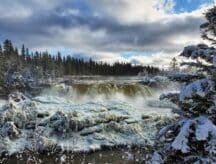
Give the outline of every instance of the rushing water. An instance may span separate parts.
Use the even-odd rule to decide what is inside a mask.
[[[5,153],[12,156],[8,159],[1,159],[7,161],[7,163],[13,163],[18,160],[21,164],[25,161],[31,160],[44,163],[58,163],[61,161],[71,163],[130,163],[139,162],[144,160],[145,153],[140,153],[141,149],[129,149],[129,147],[147,147],[153,144],[158,127],[172,120],[173,116],[170,111],[173,104],[166,102],[162,102],[157,99],[160,93],[167,88],[160,89],[141,84],[140,77],[109,78],[95,77],[73,77],[73,81],[67,82],[67,85],[63,83],[54,85],[50,88],[45,89],[40,95],[32,98],[19,101],[9,100],[10,107],[5,108],[0,106],[0,120],[2,125],[0,131],[3,135],[0,153]],[[168,84],[162,77],[161,83]],[[45,151],[46,155],[37,154]],[[86,154],[88,152],[94,152],[96,153]],[[123,150],[118,148],[123,146]],[[105,147],[110,149],[103,150]]]

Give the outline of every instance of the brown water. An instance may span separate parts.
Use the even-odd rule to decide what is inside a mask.
[[[46,155],[38,154],[33,154],[29,153],[28,155],[24,154],[16,155],[9,159],[3,159],[0,163],[7,164],[136,164],[145,163],[146,156],[147,156],[143,148],[137,148],[135,149],[123,149],[107,150],[99,151],[87,154],[75,154],[71,153],[63,154]]]
[[[95,84],[72,84],[72,86],[75,92],[79,94],[77,95],[81,95],[100,94],[111,95],[115,93],[121,93],[122,95],[129,96],[150,96],[152,95],[151,90],[152,89],[148,87],[143,85],[135,84],[124,84],[118,85],[111,83],[97,83]]]

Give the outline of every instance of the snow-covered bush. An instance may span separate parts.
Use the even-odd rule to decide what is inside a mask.
[[[203,44],[201,44],[194,46],[186,46],[181,54],[182,57],[193,59],[194,62],[185,62],[181,64],[196,67],[197,74],[193,74],[179,73],[170,75],[170,80],[182,82],[183,85],[179,93],[162,95],[160,99],[169,99],[180,107],[178,113],[180,116],[178,121],[161,129],[158,134],[158,139],[155,146],[156,150],[153,155],[150,163],[216,163],[216,77],[216,49]],[[203,36],[205,32],[207,37],[211,31],[204,28],[216,29],[216,21],[211,21],[216,18],[216,7],[207,11],[206,16],[208,22],[200,27],[204,30]]]

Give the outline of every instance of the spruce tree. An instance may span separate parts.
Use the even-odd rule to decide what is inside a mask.
[[[0,47],[0,55],[3,55],[3,52],[1,44]]]
[[[176,72],[174,71],[178,71],[178,65],[177,60],[174,56],[174,58],[172,58],[170,65],[170,70]]]
[[[23,43],[21,50],[21,54],[24,60],[26,59],[26,52],[25,45]]]
[[[180,73],[171,75],[169,79],[176,81],[181,82],[183,85],[179,93],[170,93],[162,95],[160,99],[168,99],[177,104],[180,108],[174,109],[174,113],[178,113],[179,117],[175,122],[161,129],[158,134],[158,139],[155,146],[155,151],[150,163],[210,163],[216,163],[216,75],[216,48],[203,44],[186,46],[180,56],[194,60],[191,62],[182,63],[183,66],[187,65],[195,67],[198,73]],[[214,44],[215,43],[214,38],[216,35],[215,31],[216,27],[216,6],[206,13],[207,23],[201,25],[202,31],[202,37],[210,41]]]
[[[10,57],[8,56],[12,55],[13,51],[13,47],[11,41],[9,40],[5,40],[3,44],[3,52],[5,56]]]
[[[0,87],[3,85],[4,81],[4,72],[5,68],[4,70],[5,65],[5,61],[3,53],[2,47],[0,44]]]

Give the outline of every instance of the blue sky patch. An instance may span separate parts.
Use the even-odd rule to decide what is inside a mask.
[[[199,8],[203,5],[206,4],[213,4],[213,0],[174,0],[175,4],[174,11],[176,13],[186,12],[190,12]]]
[[[130,51],[126,52],[122,52],[121,55],[121,56],[127,58],[131,56],[150,56],[154,54],[153,52],[135,52]]]

